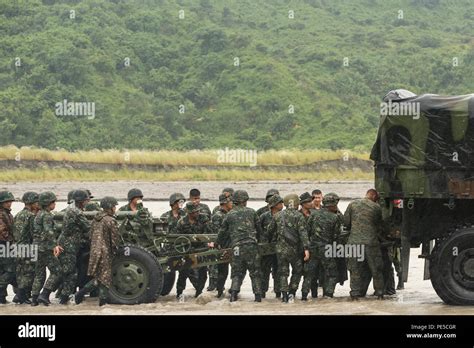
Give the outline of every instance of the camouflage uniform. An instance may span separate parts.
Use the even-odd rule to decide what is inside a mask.
[[[168,233],[171,234],[176,234],[177,232],[177,225],[179,220],[186,215],[185,211],[183,209],[179,209],[178,212],[178,217],[174,217],[172,209],[162,214],[160,218],[167,221],[168,223]]]
[[[274,215],[268,229],[269,240],[276,241],[276,252],[278,260],[278,267],[280,286],[281,291],[285,293],[289,292],[294,295],[298,288],[303,272],[303,250],[308,250],[309,246],[307,227],[305,220],[301,213],[297,209],[299,203],[297,194],[295,196],[295,206],[288,206],[287,201],[293,195],[285,196],[285,204],[288,208]],[[290,264],[292,268],[292,273],[290,282],[288,285],[289,269]]]
[[[225,283],[227,279],[229,271],[229,263],[218,264],[215,268],[217,271],[216,288],[218,292],[224,291]],[[218,232],[222,225],[224,219],[227,213],[228,212],[224,210],[220,206],[218,211],[214,213],[211,220],[214,227],[214,232]],[[219,246],[222,248],[230,248],[230,241],[224,241],[222,245]],[[210,274],[214,276],[212,268]]]
[[[89,234],[90,228],[90,223],[80,209],[76,206],[67,209],[64,216],[63,223],[63,229],[57,243],[64,249],[63,253],[59,257],[59,258],[63,271],[63,283],[62,296],[67,297],[75,293],[78,277],[77,260],[84,237]]]
[[[322,209],[314,211],[308,219],[308,227],[310,243],[310,250],[311,254],[310,259],[305,265],[305,276],[302,288],[302,294],[308,294],[310,289],[312,276],[319,266],[320,272],[320,279],[322,279],[323,295],[331,297],[333,295],[338,276],[336,260],[334,257],[328,257],[325,254],[325,249],[327,245],[332,245],[332,243],[338,240],[340,232],[340,223],[336,214],[323,207]]]
[[[15,275],[16,259],[10,258],[0,257],[0,303],[5,303],[5,298],[7,294],[7,288],[9,284],[14,284],[15,280]],[[10,209],[0,208],[0,244],[7,245],[8,242],[10,244],[14,242],[13,235],[13,217]]]
[[[268,203],[270,198],[274,195],[279,195],[279,191],[275,189],[269,189],[266,194],[265,201],[266,202]],[[270,212],[270,208],[268,204],[267,205],[262,207],[257,210],[257,214],[259,217],[265,213],[268,212]]]
[[[189,216],[187,215],[181,218],[178,222],[176,230],[178,234],[210,234],[214,233],[212,224],[208,215],[200,213],[194,223],[191,222]],[[207,267],[206,266],[193,269],[187,269],[179,271],[179,274],[176,286],[178,296],[183,292],[186,286],[186,281],[188,277],[196,290],[196,295],[198,295],[202,292],[207,280]],[[186,206],[186,210],[188,214],[194,211],[193,209],[199,209],[190,202]]]
[[[34,220],[33,237],[33,243],[38,246],[38,258],[35,269],[35,276],[32,289],[32,295],[37,297],[43,285],[44,279],[43,277],[48,267],[50,274],[44,286],[49,292],[56,290],[61,280],[62,270],[59,260],[53,254],[53,250],[56,246],[54,223],[54,217],[52,213],[46,209],[42,209],[37,215]]]
[[[201,214],[205,214],[206,215],[210,218],[212,215],[211,211],[209,207],[209,206],[203,203],[199,203],[198,208],[199,206],[200,212]]]
[[[348,244],[364,245],[364,261],[359,262],[356,258],[348,258],[348,268],[350,272],[350,277],[351,297],[361,297],[365,296],[372,276],[375,291],[375,295],[379,296],[383,295],[384,289],[383,268],[383,264],[379,238],[383,228],[382,214],[381,207],[376,203],[366,198],[350,203],[344,215],[345,224],[350,233],[348,240]]]
[[[233,255],[231,263],[231,300],[236,300],[239,291],[248,269],[251,279],[253,292],[256,296],[256,300],[262,294],[261,283],[260,255],[258,251],[257,236],[261,234],[261,229],[257,213],[253,209],[240,205],[249,199],[246,192],[238,189],[233,196],[233,201],[236,204],[231,211],[226,214],[218,233],[217,244],[221,246],[230,240],[230,246],[233,250]]]
[[[16,215],[14,219],[14,233],[16,244],[31,245],[33,242],[33,227],[35,215],[32,211],[25,207],[25,208]],[[19,258],[17,262],[16,271],[16,277],[19,289],[24,289],[27,293],[31,292],[35,275],[35,262],[27,258]]]
[[[281,293],[280,286],[280,282],[278,278],[278,265],[277,254],[267,255],[262,257],[261,265],[262,271],[262,294],[266,293],[269,289],[270,275],[271,273],[273,280],[273,291],[277,294]],[[260,217],[260,221],[263,233],[258,242],[267,243],[271,242],[268,237],[267,229],[271,222],[273,217],[271,211],[263,213]]]

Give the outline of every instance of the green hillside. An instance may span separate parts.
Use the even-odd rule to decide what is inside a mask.
[[[314,149],[318,148],[368,150],[375,138],[380,98],[390,89],[405,88],[417,93],[459,94],[474,93],[474,1],[470,0],[310,0],[302,1],[264,0],[203,0],[199,1],[113,0],[56,1],[52,0],[0,0],[0,145],[35,146],[52,149],[63,148],[68,150],[121,148],[138,149],[212,149],[225,147],[267,149],[297,148]],[[73,102],[95,102],[95,117],[55,115],[56,103],[66,100]],[[453,66],[453,58],[458,60],[458,66]],[[349,66],[343,65],[346,56]]]

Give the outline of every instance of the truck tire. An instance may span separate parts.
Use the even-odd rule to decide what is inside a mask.
[[[112,272],[113,283],[109,291],[109,302],[116,304],[124,304],[128,305],[155,302],[162,290],[163,282],[163,271],[156,257],[151,253],[145,249],[139,246],[127,245],[120,249],[113,261]]]
[[[163,287],[161,292],[161,296],[165,296],[169,294],[173,288],[175,283],[176,273],[175,271],[171,271],[173,272],[166,273],[164,274]]]
[[[444,238],[437,241],[430,258],[430,274],[432,285],[439,297],[446,303],[452,305],[474,305],[474,226],[460,226]]]

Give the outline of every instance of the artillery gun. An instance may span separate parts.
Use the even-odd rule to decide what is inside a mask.
[[[169,234],[167,230],[167,221],[152,217],[144,211],[136,213],[118,211],[116,215],[119,225],[119,232],[121,240],[121,247],[113,262],[113,284],[109,291],[109,299],[111,303],[122,304],[135,304],[155,302],[159,296],[169,295],[174,285],[176,271],[180,270],[230,262],[233,254],[232,249],[212,249],[207,247],[207,243],[216,241],[218,234]],[[260,243],[259,248],[261,255],[267,255],[275,253],[275,246],[271,243]],[[55,228],[59,233],[64,213],[55,213]],[[98,212],[83,212],[91,221]]]
[[[474,94],[459,96],[446,97],[430,94],[418,96],[402,89],[388,93],[381,106],[382,113],[376,142],[372,149],[371,158],[375,163],[375,186],[380,195],[384,217],[392,227],[401,231],[403,278],[407,281],[409,264],[410,248],[422,247],[421,258],[425,259],[425,279],[430,279],[436,292],[445,303],[456,305],[474,305]]]

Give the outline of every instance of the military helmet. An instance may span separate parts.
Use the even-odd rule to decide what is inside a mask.
[[[52,192],[50,191],[46,191],[48,192],[44,192],[39,195],[39,201],[40,205],[44,207],[47,206],[53,202],[55,202],[57,199],[56,195]]]
[[[90,199],[94,198],[94,197],[89,189],[85,189],[84,191],[88,194],[89,198]]]
[[[38,193],[29,191],[30,192],[26,192],[22,197],[22,202],[26,204],[33,204],[37,202],[39,202],[39,195]]]
[[[174,193],[170,195],[169,200],[170,206],[171,206],[176,203],[176,202],[181,200],[185,201],[186,199],[184,195],[180,193]]]
[[[299,205],[299,198],[297,194],[289,194],[285,196],[283,200],[284,201],[284,205],[288,208],[293,208],[297,209]]]
[[[310,193],[309,192],[305,192],[299,196],[300,204],[311,202],[313,199]]]
[[[277,194],[279,195],[279,191],[276,189],[269,189],[266,194],[265,200],[268,204],[269,200],[269,198],[274,195]]]
[[[75,202],[83,202],[89,199],[89,195],[88,195],[87,191],[83,190],[78,190],[74,191],[72,198]]]
[[[128,200],[130,201],[137,197],[143,198],[143,194],[141,190],[136,188],[132,189],[128,192]]]
[[[269,200],[268,199],[268,204],[270,208],[272,208],[279,204],[283,202],[283,200],[279,194],[274,194],[276,195],[271,196]]]
[[[222,193],[227,193],[231,196],[233,195],[234,191],[234,189],[229,187],[225,188],[222,191]]]
[[[243,190],[238,190],[236,191],[235,191],[232,197],[233,202],[240,203],[248,201],[249,197],[247,191]]]
[[[322,203],[324,206],[337,206],[337,205],[339,201],[339,197],[337,194],[333,193],[329,193],[323,196]]]
[[[15,199],[13,195],[10,191],[1,191],[0,194],[0,203],[8,202],[13,201],[15,201]]]
[[[73,195],[75,191],[76,190],[71,190],[73,191],[69,191],[67,198],[68,203],[72,203],[73,201]]]
[[[109,196],[105,196],[107,197],[102,198],[100,202],[100,207],[103,209],[112,209],[113,207],[118,205],[118,202],[116,198]]]
[[[225,193],[221,193],[219,196],[219,202],[220,204],[227,203],[227,202],[231,201],[231,197],[229,196]]]
[[[187,202],[185,208],[186,213],[190,214],[191,213],[198,212],[200,211],[200,207],[191,202]]]

